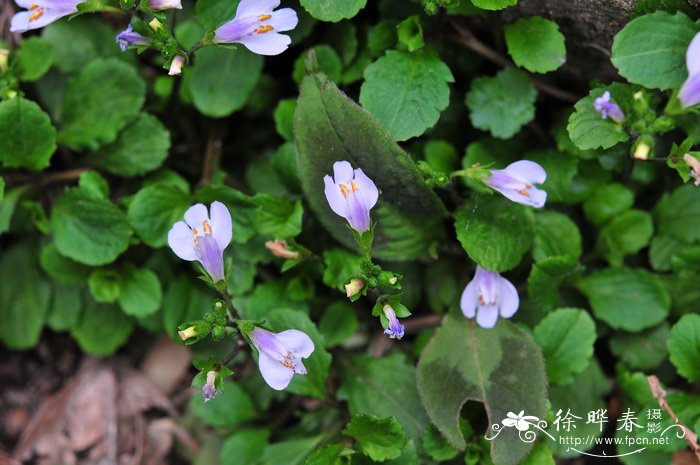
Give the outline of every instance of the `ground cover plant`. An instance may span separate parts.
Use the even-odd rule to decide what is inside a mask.
[[[235,465],[497,464],[615,463],[652,465],[698,462],[700,421],[700,150],[700,11],[695,3],[676,0],[550,2],[532,0],[19,0],[3,3],[0,19],[0,354],[0,463],[179,463]]]

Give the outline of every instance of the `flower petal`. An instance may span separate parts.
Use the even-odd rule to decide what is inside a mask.
[[[210,207],[210,225],[212,229],[212,233],[222,253],[230,243],[232,238],[232,221],[230,213],[227,207],[222,202],[214,201]]]
[[[299,330],[291,329],[278,333],[276,336],[277,340],[289,350],[294,355],[301,358],[307,358],[312,354],[315,348],[314,344],[310,337],[305,333]]]
[[[197,229],[199,234],[203,234],[202,227],[203,223],[209,220],[208,212],[206,206],[200,203],[199,203],[192,206],[185,212],[184,216],[185,222],[191,227],[189,228]]]
[[[370,217],[369,212],[365,205],[365,202],[360,191],[351,192],[348,197],[348,214],[347,219],[353,229],[360,233],[363,233],[369,229],[370,225]]]
[[[545,182],[547,176],[546,172],[542,166],[532,161],[526,160],[521,160],[510,164],[502,171],[505,171],[512,176],[523,181],[524,182],[532,184],[541,184]]]
[[[280,0],[242,0],[238,5],[236,13],[236,18],[242,18],[252,16],[258,16],[262,14],[269,14],[280,4]]]
[[[536,208],[540,208],[544,206],[546,202],[547,196],[546,191],[534,187],[528,190],[530,196],[528,201],[531,203],[527,204]]]
[[[374,182],[368,177],[364,173],[359,167],[358,169],[354,170],[354,181],[362,194],[367,210],[369,210],[375,206],[378,200],[379,192]]]
[[[272,17],[265,23],[271,25],[274,29],[274,30],[279,32],[292,30],[298,25],[298,17],[296,11],[290,8],[284,8],[272,13]]]
[[[180,258],[187,261],[192,261],[198,259],[194,246],[194,240],[192,230],[182,221],[178,221],[173,225],[168,234],[168,244],[175,254]]]
[[[476,321],[479,326],[485,329],[491,329],[496,325],[499,313],[497,305],[483,305],[478,308],[476,317]]]
[[[325,188],[324,193],[332,210],[338,215],[346,219],[348,215],[348,204],[339,187],[334,182],[330,176],[326,175],[324,179]]]
[[[517,311],[519,307],[519,297],[516,289],[512,283],[508,280],[506,278],[500,277],[500,304],[499,313],[502,318],[511,318]]]
[[[683,84],[679,92],[678,98],[681,102],[683,109],[700,103],[700,74],[696,74],[689,77]]]
[[[478,302],[477,287],[474,279],[468,283],[463,292],[460,301],[460,307],[465,317],[470,318],[474,318],[476,314],[477,302]]]
[[[263,352],[259,352],[259,356],[258,363],[261,374],[266,383],[272,388],[279,391],[284,390],[289,384],[294,374],[293,370],[284,366],[278,361]]]
[[[293,363],[294,363],[294,370],[293,368],[294,373],[299,374],[305,375],[308,373],[306,368],[304,364],[301,359],[295,359]]]
[[[63,17],[73,13],[77,10],[71,9],[45,9],[41,16],[33,20],[29,19],[35,14],[34,12],[26,11],[19,12],[14,15],[11,22],[10,31],[21,33],[29,30],[41,28],[50,24]]]
[[[241,38],[238,41],[252,52],[260,55],[271,56],[278,55],[285,51],[291,43],[291,37],[271,31],[264,33],[256,33]]]
[[[686,64],[688,71],[690,77],[700,73],[700,32],[698,32],[691,41],[687,49],[686,54]]]
[[[351,165],[348,161],[339,161],[334,163],[333,167],[334,175],[334,180],[336,184],[340,183],[349,185],[353,178],[354,172]]]

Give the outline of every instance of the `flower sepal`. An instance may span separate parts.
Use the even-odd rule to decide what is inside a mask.
[[[353,236],[361,251],[363,256],[367,259],[371,259],[371,254],[375,228],[377,223],[371,223],[369,229],[361,233],[357,231],[349,225],[347,225]]]
[[[485,182],[492,174],[489,168],[493,164],[491,163],[483,166],[479,163],[475,163],[469,168],[468,168],[451,173],[451,177],[464,177],[475,180],[482,183],[486,186]]]
[[[417,161],[417,166],[421,172],[421,173],[426,184],[430,187],[443,187],[450,183],[450,177],[443,172],[435,169],[430,164],[425,161]]]

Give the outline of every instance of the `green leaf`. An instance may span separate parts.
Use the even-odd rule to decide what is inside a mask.
[[[519,412],[523,410],[528,414],[543,418],[545,413],[546,388],[545,367],[539,348],[529,335],[508,321],[500,321],[494,329],[486,330],[476,326],[475,322],[458,316],[448,315],[423,351],[418,364],[417,382],[422,402],[434,424],[454,447],[464,451],[467,444],[462,434],[459,423],[460,409],[469,400],[483,402],[491,426],[506,418],[508,412]],[[504,429],[491,443],[491,459],[499,465],[517,465],[525,458],[533,446],[521,441],[515,429]]]
[[[88,286],[91,294],[95,301],[99,303],[112,303],[116,301],[120,294],[121,290],[121,276],[117,271],[109,269],[95,269],[90,275],[88,279]]]
[[[501,272],[511,270],[519,264],[532,245],[534,232],[534,216],[531,209],[517,204],[499,196],[495,195],[490,197],[480,196],[476,198],[471,202],[462,204],[455,213],[455,226],[457,237],[470,258],[480,266],[491,271]]]
[[[516,64],[532,72],[545,73],[558,69],[566,60],[565,38],[554,21],[548,20],[538,16],[523,18],[514,23],[505,26],[505,38],[508,51]]]
[[[373,253],[378,258],[385,259],[408,260],[428,254],[443,235],[441,223],[446,211],[438,197],[426,186],[421,174],[408,154],[398,147],[372,117],[344,95],[321,74],[306,76],[303,82],[295,116],[295,139],[297,146],[299,176],[305,196],[312,210],[329,232],[346,246],[352,248],[357,247],[345,220],[331,211],[323,190],[323,177],[332,173],[333,162],[346,159],[356,168],[362,168],[382,192],[377,206],[372,212],[372,220],[377,222]]]
[[[83,16],[75,17],[68,21],[60,21],[52,24],[43,29],[41,37],[53,46],[53,64],[62,71],[70,73],[79,71],[91,61],[99,57],[119,57],[120,51],[115,41],[115,31],[105,22],[96,16]]]
[[[210,288],[206,286],[199,280],[193,278],[189,278],[188,275],[180,275],[171,283],[166,292],[163,301],[163,325],[165,332],[178,341],[180,341],[177,328],[180,324],[203,318],[208,309],[211,308],[214,298]]]
[[[679,12],[674,15],[661,11],[633,19],[614,37],[611,53],[611,61],[621,75],[631,82],[642,85],[648,88],[665,90],[679,87],[687,76],[685,56],[688,45],[698,30],[696,24],[684,14]]]
[[[454,81],[451,71],[431,48],[410,53],[390,50],[385,55],[365,69],[364,76],[365,80],[361,88],[360,102],[367,111],[375,116],[397,141],[402,141],[419,136],[437,123],[441,112],[448,107],[450,92],[448,84]]]
[[[425,44],[423,36],[423,31],[419,16],[415,15],[407,18],[397,26],[397,34],[399,42],[405,46],[409,52],[413,52],[424,47]]]
[[[486,10],[500,10],[512,6],[516,5],[518,0],[471,0],[474,6]]]
[[[670,338],[668,342],[668,348],[671,361],[681,375],[689,381],[694,382],[700,380],[700,365],[697,363],[700,356],[700,315],[694,314],[686,314],[671,328]]]
[[[53,289],[50,309],[46,321],[47,325],[54,331],[66,331],[73,327],[78,321],[81,315],[83,307],[82,300],[83,291],[81,287],[56,283],[53,283]]]
[[[528,123],[534,118],[535,112],[534,103],[538,93],[535,88],[530,82],[526,74],[515,68],[506,68],[493,77],[480,77],[472,81],[471,88],[467,94],[465,103],[469,109],[471,123],[475,127],[483,130],[487,130],[495,137],[506,139],[516,134],[524,124]]]
[[[381,418],[371,415],[362,414],[353,416],[350,422],[343,431],[343,433],[354,438],[361,448],[363,453],[375,461],[382,461],[399,457],[401,454],[401,450],[406,441],[406,434],[400,424],[395,417]]]
[[[553,457],[552,451],[548,447],[546,442],[542,441],[537,441],[532,450],[526,459],[522,463],[521,465],[555,465],[556,463]]]
[[[116,304],[100,304],[88,297],[86,300],[84,310],[80,322],[71,328],[71,334],[83,351],[93,355],[102,356],[110,355],[126,342],[133,328],[133,320],[124,314]]]
[[[327,397],[327,380],[332,357],[324,348],[324,339],[307,315],[300,311],[288,309],[276,309],[265,316],[269,328],[275,332],[279,332],[289,329],[296,329],[302,331],[308,335],[314,343],[315,349],[311,356],[303,361],[308,373],[304,376],[296,374],[286,391],[293,393],[323,399]]]
[[[291,201],[282,197],[276,196],[269,194],[258,194],[253,198],[260,206],[256,213],[255,218],[256,228],[259,234],[282,239],[296,237],[301,231],[302,223],[303,207],[300,201]]]
[[[631,333],[617,332],[612,335],[609,340],[611,351],[629,368],[635,370],[652,370],[659,366],[666,358],[668,354],[667,342],[669,337],[669,328],[668,324],[664,323],[660,325],[643,331],[639,333]]]
[[[40,78],[48,71],[52,64],[53,60],[53,45],[48,41],[38,37],[29,37],[21,42],[20,47],[17,52],[18,78],[23,81],[34,81]]]
[[[344,444],[331,444],[319,449],[318,449],[310,455],[308,457],[304,463],[304,465],[343,465],[347,462],[342,462],[340,458],[346,450]]]
[[[142,112],[135,120],[120,133],[117,140],[112,144],[102,147],[95,155],[98,161],[97,166],[110,173],[127,177],[131,177],[141,175],[159,168],[167,157],[170,146],[170,133],[155,116]]]
[[[541,165],[547,174],[547,178],[541,186],[547,193],[547,203],[560,202],[574,203],[578,201],[579,194],[576,183],[574,181],[578,171],[579,160],[565,153],[551,150],[529,151],[522,158],[533,161]]]
[[[626,187],[617,183],[611,183],[593,191],[593,192],[585,201],[583,205],[583,210],[587,220],[597,226],[601,225],[632,207],[634,203],[634,193]]]
[[[80,263],[96,266],[111,263],[127,249],[131,235],[131,230],[123,212],[108,200],[96,198],[91,194],[79,188],[72,188],[65,191],[56,202],[52,211],[51,220],[56,247],[59,253]]]
[[[84,284],[90,273],[91,269],[84,265],[76,262],[59,254],[54,243],[45,246],[42,250],[40,256],[40,262],[43,269],[54,281],[66,284]]]
[[[239,385],[231,381],[224,381],[220,394],[210,401],[205,404],[203,394],[199,391],[193,395],[189,402],[189,411],[197,418],[207,425],[215,427],[224,427],[231,428],[256,418],[257,412],[254,404],[249,394]]]
[[[431,458],[437,461],[445,461],[450,460],[459,455],[459,451],[450,445],[440,433],[433,425],[431,425],[426,431],[423,437],[422,444],[425,451]]]
[[[269,431],[265,430],[251,429],[242,429],[229,436],[222,446],[219,458],[221,465],[255,465],[262,456],[269,443]]]
[[[344,292],[344,285],[348,283],[352,277],[360,275],[362,271],[362,257],[345,249],[331,249],[323,252],[323,257],[326,267],[323,274],[323,282],[328,286]]]
[[[671,300],[669,295],[657,276],[643,269],[617,268],[610,268],[590,274],[578,281],[576,285],[588,298],[595,316],[616,329],[620,329],[631,332],[637,332],[656,325],[663,321],[669,312]]]
[[[612,266],[622,266],[624,255],[635,254],[648,245],[653,233],[653,223],[651,215],[645,211],[637,210],[628,210],[615,217],[600,230],[597,244],[597,248],[605,257]]]
[[[266,465],[302,465],[307,457],[315,450],[316,450],[325,437],[324,435],[301,439],[291,439],[273,444],[266,448],[260,463]]]
[[[612,100],[618,102],[617,88],[611,86],[604,88],[597,88],[590,91],[589,95],[578,101],[574,107],[575,111],[569,118],[567,130],[572,141],[578,148],[583,150],[600,148],[607,149],[619,143],[629,140],[629,136],[622,126],[609,119],[603,119],[594,107],[594,101],[607,90],[611,92]]]
[[[26,168],[34,170],[41,170],[49,165],[49,161],[56,148],[56,130],[52,125],[49,116],[34,102],[21,97],[17,97],[0,102],[0,161],[5,168]]]
[[[595,324],[589,314],[583,310],[572,308],[556,309],[547,315],[534,329],[533,335],[536,341],[541,348],[546,362],[547,377],[550,384],[559,385],[569,384],[581,372],[590,364],[596,338]]]
[[[344,301],[337,301],[329,305],[320,320],[318,329],[324,338],[326,347],[334,347],[344,342],[356,332],[359,325],[357,315],[351,305]]]
[[[554,256],[548,257],[534,264],[528,278],[528,293],[533,302],[543,310],[550,310],[557,306],[559,299],[558,287],[564,282],[569,278],[574,275],[579,267],[577,259],[572,256],[567,255],[563,256]]]
[[[374,358],[366,356],[358,356],[343,360],[343,379],[338,395],[338,400],[347,400],[350,413],[354,415],[363,414],[374,415],[378,417],[395,416],[406,432],[415,441],[420,442],[423,434],[429,423],[428,419],[420,401],[416,387],[416,369],[406,361],[401,353],[394,352],[381,358]]]
[[[59,141],[73,149],[87,148],[94,149],[103,144],[113,142],[121,130],[125,127],[137,116],[145,98],[145,83],[132,66],[116,59],[97,59],[85,66],[75,78],[70,81],[63,99]]]
[[[310,54],[313,53],[318,64],[318,69],[326,75],[328,79],[339,84],[342,78],[343,66],[342,60],[336,51],[331,47],[327,45],[317,45],[306,52],[300,55],[294,63],[293,78],[296,83],[300,84],[307,72],[306,66],[306,62],[309,58]]]
[[[31,348],[37,344],[48,312],[51,298],[51,286],[40,273],[35,248],[32,243],[19,243],[11,247],[4,248],[0,258],[0,274],[2,278],[0,282],[0,318],[2,322],[0,329],[0,340],[11,349],[19,350]]]
[[[652,269],[656,271],[667,271],[671,270],[673,261],[676,256],[688,248],[687,243],[672,236],[664,234],[657,234],[651,241],[649,249],[649,259]]]
[[[156,273],[149,269],[144,268],[138,269],[132,266],[128,266],[121,272],[121,291],[118,298],[119,304],[124,312],[128,315],[139,317],[144,317],[157,311],[161,304],[163,299],[160,281]]]
[[[273,114],[273,117],[275,121],[275,126],[278,134],[288,141],[293,140],[293,117],[296,107],[296,100],[292,99],[287,99],[279,101],[279,102]]]
[[[659,234],[666,234],[689,243],[700,240],[700,189],[692,185],[685,185],[680,187],[670,194],[664,195],[653,211],[656,222]]]
[[[566,255],[575,258],[579,258],[582,252],[582,239],[577,224],[567,216],[561,213],[553,211],[538,212],[535,216],[535,227],[532,254],[534,261],[539,262],[550,257]]]
[[[365,7],[367,0],[300,0],[301,4],[311,16],[321,21],[337,22],[343,19],[349,19],[355,16],[361,9]]]
[[[102,199],[108,199],[110,191],[108,181],[101,175],[94,171],[85,171],[80,176],[78,183],[79,188],[91,194],[95,197]]]
[[[163,247],[167,241],[167,234],[175,222],[183,220],[185,212],[190,205],[190,197],[178,188],[171,185],[159,183],[145,187],[138,191],[130,203],[127,214],[129,222],[140,239],[148,245],[154,248]]]
[[[235,50],[221,47],[208,47],[198,50],[195,55],[194,65],[185,71],[186,84],[196,108],[205,115],[216,118],[227,116],[243,107],[246,103],[261,74],[263,63],[262,57],[246,50],[242,46]]]

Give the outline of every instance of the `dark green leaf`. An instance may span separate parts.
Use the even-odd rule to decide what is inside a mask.
[[[50,158],[56,149],[56,130],[52,125],[49,116],[35,103],[20,97],[17,97],[0,102],[0,161],[5,168],[20,167],[35,170],[41,170],[49,165]]]
[[[20,47],[17,51],[17,56],[19,71],[18,78],[23,81],[35,81],[45,74],[51,66],[53,61],[53,45],[48,41],[38,37],[29,37],[21,42]]]
[[[117,305],[111,304],[98,304],[93,299],[88,297],[85,302],[84,310],[80,322],[71,328],[71,334],[78,343],[83,351],[93,355],[102,356],[110,355],[126,342],[133,328],[133,320],[125,315]]]
[[[239,385],[230,381],[224,381],[222,389],[218,396],[206,403],[201,392],[195,393],[190,400],[189,405],[189,409],[193,415],[209,426],[232,428],[240,424],[254,419],[257,414],[256,409],[249,394]]]
[[[516,22],[505,27],[505,38],[509,53],[517,65],[526,69],[531,72],[544,73],[556,70],[565,62],[566,58],[565,38],[554,21],[548,20],[538,16],[520,19]]]
[[[175,222],[183,220],[184,213],[190,205],[190,197],[175,186],[158,183],[143,188],[134,196],[128,208],[127,217],[135,232],[143,242],[152,247],[158,248],[166,245],[168,232]]]
[[[697,363],[700,356],[700,315],[694,314],[689,314],[684,316],[671,328],[670,338],[668,342],[668,347],[671,361],[681,375],[689,381],[694,382],[700,380],[700,365]]]
[[[578,148],[584,150],[601,148],[606,149],[612,147],[618,143],[627,141],[629,137],[622,126],[609,119],[605,119],[594,109],[594,101],[607,90],[611,91],[612,99],[616,103],[619,95],[614,87],[593,89],[588,95],[577,102],[574,106],[575,110],[569,118],[567,130],[572,141]]]
[[[399,457],[401,454],[401,450],[406,441],[406,434],[400,424],[395,417],[390,417],[381,419],[377,416],[361,414],[353,416],[350,422],[343,431],[343,433],[354,438],[361,448],[363,453],[375,461],[382,461]]]
[[[138,317],[144,317],[157,311],[161,304],[163,297],[160,282],[156,273],[149,269],[142,268],[138,269],[132,266],[128,266],[121,272],[121,291],[118,298],[119,305],[126,314]]]
[[[321,21],[337,22],[343,19],[348,19],[354,17],[365,5],[368,0],[300,0],[301,5],[315,18]]]

